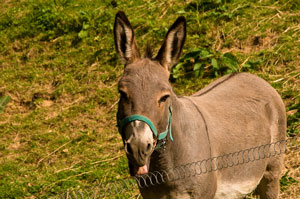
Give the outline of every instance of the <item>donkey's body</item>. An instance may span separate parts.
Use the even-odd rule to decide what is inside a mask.
[[[165,149],[154,150],[158,140],[152,133],[148,125],[142,121],[133,121],[127,124],[123,129],[119,129],[123,139],[127,156],[129,160],[130,175],[143,174],[153,171],[164,170],[193,162],[223,155],[285,139],[286,122],[284,105],[279,95],[267,82],[256,76],[246,73],[240,73],[228,75],[212,83],[192,96],[186,97],[177,97],[174,93],[168,80],[170,67],[179,59],[185,36],[185,21],[183,17],[179,18],[169,30],[163,45],[155,59],[141,58],[135,41],[133,31],[129,22],[124,13],[120,12],[116,15],[115,30],[115,38],[117,50],[125,65],[124,73],[119,83],[119,90],[121,94],[118,112],[118,121],[133,115],[142,115],[150,119],[158,132],[163,132],[168,126],[168,109],[172,107],[172,134],[174,142],[167,135]],[[277,199],[279,192],[279,180],[284,156],[276,156],[222,169],[195,177],[186,178],[140,189],[143,199],[188,199],[192,198],[217,199],[231,199],[240,198],[253,191],[256,187],[262,199]]]
[[[239,73],[226,76],[212,83],[192,96],[186,97],[172,96],[173,118],[174,122],[172,126],[173,131],[174,143],[168,141],[166,150],[153,153],[150,165],[150,171],[162,170],[204,159],[223,155],[285,139],[285,108],[280,97],[274,89],[267,83],[263,80],[253,75],[245,73]],[[260,184],[260,188],[268,186],[274,197],[268,198],[276,198],[279,189],[278,179],[279,181],[283,156],[269,159],[267,158],[202,175],[197,177],[163,185],[158,185],[150,188],[140,189],[144,199],[161,198],[218,198],[229,199],[239,198],[251,192]],[[229,159],[228,165],[234,164]],[[264,182],[268,180],[268,185]],[[253,154],[249,154],[252,158]],[[188,172],[187,168],[184,172]]]

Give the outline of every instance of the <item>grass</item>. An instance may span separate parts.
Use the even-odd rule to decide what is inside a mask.
[[[112,32],[115,13],[119,10],[125,10],[135,30],[139,46],[145,46],[148,42],[157,50],[171,23],[180,15],[186,16],[188,28],[186,44],[183,51],[185,57],[173,70],[172,82],[175,92],[181,95],[188,95],[202,88],[214,79],[233,71],[246,71],[259,75],[270,83],[281,95],[287,108],[288,126],[287,135],[292,137],[300,134],[300,35],[299,0],[250,0],[205,0],[169,1],[147,0],[128,1],[120,0],[89,1],[79,0],[24,0],[0,0],[0,96],[9,96],[11,100],[0,114],[0,198],[47,198],[70,188],[91,186],[128,177],[127,164],[120,137],[117,132],[115,117],[117,107],[118,95],[116,85],[123,68],[115,52]],[[300,194],[298,189],[300,178],[298,153],[287,154],[285,172],[281,181],[282,187],[281,198],[298,198]],[[133,198],[137,196],[137,191],[125,195],[117,198]]]

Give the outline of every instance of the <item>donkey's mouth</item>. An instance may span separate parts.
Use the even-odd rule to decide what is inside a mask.
[[[143,175],[148,174],[149,170],[151,155],[155,149],[157,142],[156,140],[153,140],[153,146],[150,155],[147,157],[146,158],[145,164],[142,167],[141,165],[143,164],[138,164],[137,161],[130,156],[127,156],[129,160],[129,165],[130,175],[132,176]]]
[[[148,173],[148,167],[149,166],[145,165],[141,167],[134,167],[134,174],[137,175],[143,175]]]
[[[132,176],[136,176],[148,174],[149,170],[149,164],[146,163],[144,166],[140,166],[133,164],[129,162],[129,167],[130,175]]]

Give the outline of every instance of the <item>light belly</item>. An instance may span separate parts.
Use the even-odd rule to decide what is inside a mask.
[[[259,181],[254,179],[254,180],[244,182],[236,183],[226,182],[222,182],[218,183],[218,186],[216,194],[214,198],[215,199],[239,199],[248,194],[252,192],[257,186],[259,182]]]

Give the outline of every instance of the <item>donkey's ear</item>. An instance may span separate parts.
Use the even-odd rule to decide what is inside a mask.
[[[177,63],[181,55],[182,49],[185,41],[186,35],[186,21],[184,17],[180,16],[171,27],[168,32],[164,40],[164,42],[158,53],[157,57],[156,55],[156,60],[160,62],[163,67],[167,70],[170,71],[171,67]]]
[[[115,45],[117,52],[122,60],[122,61],[125,66],[128,64],[132,63],[135,59],[139,59],[140,55],[134,35],[134,33],[131,25],[129,21],[124,12],[120,11],[116,14],[114,28],[114,35]]]

